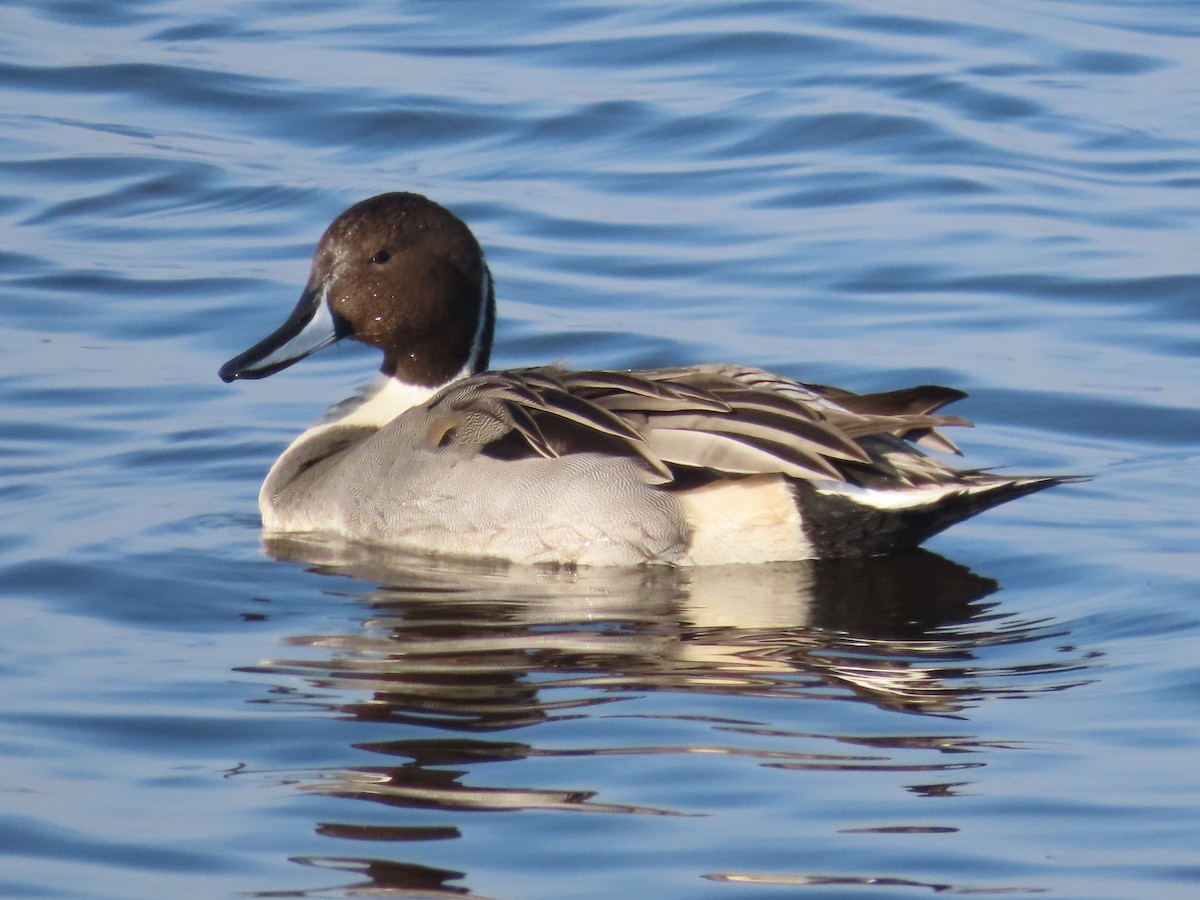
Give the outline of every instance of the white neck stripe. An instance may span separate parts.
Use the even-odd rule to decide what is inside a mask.
[[[469,355],[465,367],[465,374],[472,374],[479,370],[480,366],[485,332],[491,312],[490,305],[492,282],[490,271],[484,262],[477,323]]]

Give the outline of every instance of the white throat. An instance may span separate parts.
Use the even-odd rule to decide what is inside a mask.
[[[408,410],[425,403],[445,386],[431,387],[411,384],[392,378],[381,378],[382,384],[344,415],[331,418],[323,424],[334,425],[355,425],[381,427]],[[469,375],[469,370],[465,368],[448,383],[453,383]],[[366,389],[369,393],[373,385]]]

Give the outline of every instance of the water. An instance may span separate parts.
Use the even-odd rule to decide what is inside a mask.
[[[436,896],[503,898],[914,897],[957,892],[1079,899],[1200,896],[1200,675],[1197,668],[1200,279],[1196,265],[1200,61],[1194,5],[1107,2],[885,3],[500,4],[76,3],[8,4],[0,14],[0,298],[0,592],[7,626],[0,633],[0,895],[13,897]],[[303,284],[312,247],[330,217],[355,200],[391,188],[423,191],[464,215],[488,249],[502,304],[495,364],[657,365],[727,358],[864,391],[932,380],[971,391],[959,410],[982,426],[960,436],[971,464],[1097,476],[1000,509],[933,540],[927,553],[891,560],[701,572],[548,573],[351,552],[314,541],[261,545],[254,502],[263,473],[286,442],[371,371],[369,351],[337,347],[263,383],[222,386],[215,368],[276,324]]]

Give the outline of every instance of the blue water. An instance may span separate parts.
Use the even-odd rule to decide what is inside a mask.
[[[1054,2],[481,3],[340,4],[61,0],[0,10],[0,654],[0,897],[78,898],[341,896],[529,898],[899,898],[976,893],[1090,899],[1200,896],[1200,489],[1200,255],[1200,16],[1194,3]],[[958,437],[971,464],[1096,476],[986,514],[903,559],[727,570],[554,573],[347,552],[315,541],[261,544],[254,498],[266,469],[290,438],[363,381],[375,362],[366,349],[340,346],[264,382],[223,386],[215,369],[276,325],[303,285],[313,245],[330,218],[354,200],[395,188],[425,192],[466,218],[487,248],[502,302],[495,365],[547,362],[616,367],[731,359],[862,391],[935,381],[971,391],[957,410],[981,426]]]

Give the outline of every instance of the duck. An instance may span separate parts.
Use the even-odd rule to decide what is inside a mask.
[[[359,201],[334,219],[317,244],[306,285],[294,309],[274,332],[219,368],[224,382],[265,378],[340,340],[353,339],[383,352],[377,383],[298,436],[269,469],[258,498],[263,530],[270,534],[311,533],[378,546],[530,564],[603,566],[744,564],[899,553],[986,509],[1078,478],[1063,475],[1017,476],[954,468],[924,451],[960,452],[939,429],[973,424],[940,410],[966,393],[936,384],[863,394],[825,385],[801,382],[751,366],[721,363],[638,370],[574,370],[558,364],[502,370],[488,369],[496,321],[495,287],[483,250],[468,226],[450,210],[418,193],[390,192]]]

